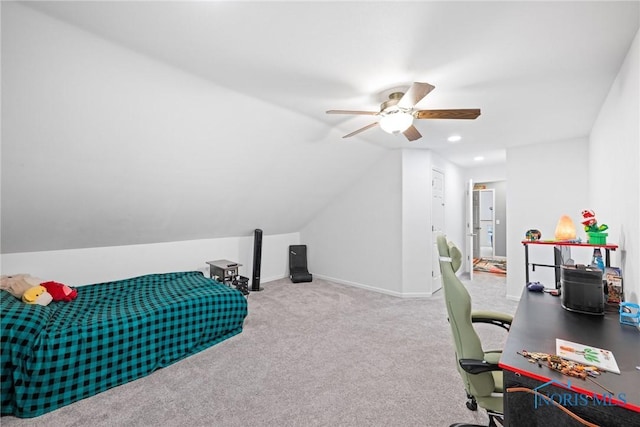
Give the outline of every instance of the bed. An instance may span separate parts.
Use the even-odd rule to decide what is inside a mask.
[[[241,292],[205,277],[200,271],[147,275],[119,281],[77,287],[77,298],[69,302],[57,301],[45,306],[26,304],[4,290],[0,291],[2,311],[0,352],[1,356],[1,414],[26,418],[37,416],[119,385],[142,377],[216,344],[241,332],[247,312],[247,301]]]

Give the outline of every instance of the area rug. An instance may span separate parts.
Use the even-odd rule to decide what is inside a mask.
[[[497,274],[507,274],[507,269],[506,260],[502,259],[488,258],[474,258],[474,270],[477,271],[487,272]]]

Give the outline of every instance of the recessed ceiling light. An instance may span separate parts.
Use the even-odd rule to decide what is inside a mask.
[[[482,156],[477,156],[472,160],[477,161],[483,161],[484,159],[484,157]]]
[[[457,142],[461,140],[462,139],[460,135],[453,135],[449,137],[446,139],[450,142]]]

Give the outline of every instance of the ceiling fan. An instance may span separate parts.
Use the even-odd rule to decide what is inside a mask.
[[[427,83],[414,82],[407,92],[394,92],[389,95],[389,99],[381,104],[380,111],[328,110],[326,114],[344,114],[380,116],[380,120],[363,127],[355,131],[343,136],[343,138],[347,138],[379,125],[385,131],[392,134],[403,133],[409,141],[414,141],[422,137],[422,136],[413,124],[413,119],[475,119],[481,114],[480,109],[459,109],[419,110],[415,109],[415,105],[434,89],[434,86]]]

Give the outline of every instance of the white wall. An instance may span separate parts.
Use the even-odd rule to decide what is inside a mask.
[[[122,279],[145,274],[197,270],[205,272],[208,276],[209,269],[206,261],[226,259],[243,264],[238,270],[241,275],[252,278],[253,246],[254,236],[248,236],[163,243],[80,249],[4,254],[0,258],[0,270],[5,274],[29,273],[34,276],[76,286]],[[261,284],[288,276],[288,246],[301,243],[299,233],[271,235],[263,234],[261,266]]]
[[[519,300],[525,284],[524,248],[521,243],[528,229],[537,229],[541,231],[543,239],[553,239],[558,219],[565,214],[572,218],[578,230],[578,237],[586,237],[580,226],[581,210],[589,207],[589,181],[588,143],[587,138],[523,146],[507,150],[507,261],[508,265],[507,286],[507,297]],[[553,264],[553,247],[547,246],[530,247],[530,262]],[[530,281],[538,281],[550,287],[554,284],[554,270],[550,268],[540,268],[530,277]]]
[[[431,229],[431,169],[436,168],[445,173],[445,229],[447,236],[461,246],[464,236],[464,199],[465,182],[460,168],[432,153],[422,150],[390,150],[362,177],[331,203],[301,230],[301,242],[309,246],[309,268],[315,275],[339,282],[401,297],[419,297],[431,295],[432,242]]]
[[[520,297],[525,281],[524,252],[521,242],[527,229],[536,228],[542,231],[542,239],[552,239],[559,215],[568,214],[576,224],[578,237],[587,240],[580,223],[580,210],[589,208],[595,211],[600,222],[610,226],[608,242],[620,244],[620,250],[612,252],[611,265],[623,267],[626,299],[637,302],[640,298],[640,179],[640,135],[640,94],[639,37],[637,33],[634,41],[595,122],[589,138],[517,147],[508,150],[506,168],[507,192],[507,255],[508,261],[507,296],[516,299]],[[549,263],[553,262],[553,249],[531,246],[530,253],[532,262]],[[539,268],[529,279],[552,285],[554,278],[552,269]],[[488,170],[474,167],[466,172],[476,181],[499,179]],[[591,249],[573,248],[571,257],[578,262],[590,263]]]
[[[308,262],[310,272],[317,276],[337,282],[374,290],[399,296],[402,291],[402,226],[401,215],[402,175],[401,150],[391,150],[384,153],[374,165],[314,217],[300,232],[301,244],[308,244]]]
[[[608,242],[617,244],[621,247],[614,253],[612,265],[623,267],[625,298],[629,301],[640,302],[640,123],[640,59],[640,31],[636,37],[601,109],[592,130],[589,142],[589,185],[590,207],[595,211],[597,220],[609,226]]]
[[[444,231],[447,237],[464,250],[465,197],[466,185],[463,172],[460,168],[430,151],[405,149],[402,158],[402,224],[403,230],[402,239],[403,285],[402,296],[429,296],[441,286],[434,286],[432,282],[432,271],[438,272],[439,267],[434,260],[434,247],[431,227],[432,221],[432,170],[436,169],[444,174],[444,196],[445,212]]]
[[[465,176],[465,171],[456,165],[444,159],[436,154],[432,154],[432,167],[439,170],[445,174],[445,233],[448,239],[454,242],[463,252],[463,257],[467,255],[465,250],[466,222],[466,198],[467,180]]]
[[[432,215],[431,207],[432,199],[432,182],[431,152],[424,150],[417,150],[403,149],[402,154],[402,272],[403,285],[401,293],[405,296],[427,296],[432,294],[432,285],[431,281],[433,264],[432,259],[433,240],[431,231]]]
[[[502,181],[506,180],[507,172],[506,162],[503,164],[481,165],[476,167],[465,169],[465,175],[467,179],[472,179],[474,183]]]

